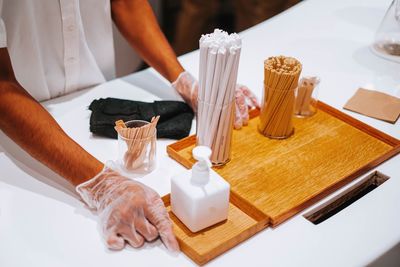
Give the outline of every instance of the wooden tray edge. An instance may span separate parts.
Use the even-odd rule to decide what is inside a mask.
[[[270,218],[260,211],[251,205],[235,193],[231,191],[230,194],[230,202],[238,208],[243,212],[258,222],[253,226],[240,233],[240,234],[230,239],[224,243],[219,245],[213,249],[210,253],[204,254],[199,254],[193,249],[189,246],[184,243],[177,237],[180,245],[181,251],[184,253],[198,265],[203,265],[221,255],[225,252],[236,246],[254,235],[264,229],[270,226]],[[162,200],[165,206],[170,206],[170,194],[168,194],[164,196],[163,195]]]
[[[184,166],[185,168],[189,169],[191,168],[193,164],[187,159],[183,158],[183,159],[179,156],[178,151],[179,151],[194,143],[195,145],[196,141],[196,135],[192,135],[179,140],[167,146],[167,154],[173,159],[177,162]],[[251,119],[258,116],[260,113],[260,109],[256,108],[249,110],[249,118]]]
[[[260,221],[252,227],[241,233],[237,236],[232,238],[225,243],[218,246],[213,250],[211,254],[206,254],[208,255],[201,256],[201,259],[196,261],[194,260],[198,265],[203,265],[214,259],[243,242],[269,226],[269,224],[262,221]]]
[[[184,138],[178,141],[167,146],[167,154],[173,159],[177,162],[184,166],[184,167],[188,169],[191,168],[192,164],[188,159],[184,158],[180,161],[181,158],[178,153],[181,150],[194,143],[196,143],[196,135],[192,135]]]
[[[200,265],[199,261],[201,258],[199,254],[193,249],[189,246],[184,243],[177,237],[176,237],[179,243],[180,248],[181,252],[185,253],[186,255],[196,263]],[[162,201],[164,202],[165,207],[170,206],[170,194],[168,194],[162,197]]]
[[[339,119],[360,130],[380,140],[393,147],[400,145],[400,140],[397,139],[371,126],[365,123],[360,121],[353,117],[327,104],[321,101],[318,101],[317,104],[318,109],[322,110],[327,113]]]
[[[364,174],[383,163],[387,160],[400,153],[400,145],[397,145],[391,150],[364,166],[360,168],[338,182],[324,189],[324,191],[312,196],[306,201],[300,205],[296,207],[294,207],[292,211],[288,211],[277,218],[271,218],[271,226],[274,228],[278,226],[282,223],[321,200],[354,180]]]

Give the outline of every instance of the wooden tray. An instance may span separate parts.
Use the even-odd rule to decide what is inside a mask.
[[[269,226],[269,218],[243,201],[231,192],[229,211],[227,220],[205,229],[197,233],[193,233],[172,213],[170,205],[170,195],[163,196],[163,200],[172,221],[175,235],[179,241],[181,250],[195,262],[200,265],[204,264],[250,237],[265,228]]]
[[[305,119],[294,118],[295,134],[286,140],[274,140],[264,137],[257,130],[259,110],[252,110],[249,125],[233,133],[232,156],[231,161],[221,168],[214,168],[219,174],[231,184],[231,192],[238,198],[249,205],[253,209],[266,216],[272,226],[276,226],[361,175],[400,152],[400,141],[337,110],[322,102],[318,102],[318,111],[313,117]],[[168,146],[167,151],[170,156],[188,169],[195,163],[191,153],[196,141],[196,136],[190,136]],[[184,245],[182,250],[192,257],[190,252],[194,245],[186,241],[190,249]],[[209,234],[208,242],[213,243],[216,237]],[[177,229],[182,229],[183,225],[177,223]]]

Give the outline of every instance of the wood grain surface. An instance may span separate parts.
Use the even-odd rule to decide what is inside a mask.
[[[270,218],[272,225],[276,226],[335,190],[396,154],[400,152],[400,141],[377,130],[319,101],[318,106],[319,110],[313,117],[304,119],[298,118],[294,120],[295,134],[286,140],[274,140],[266,138],[257,131],[258,117],[254,117],[258,111],[253,111],[253,117],[250,121],[248,126],[234,132],[231,161],[223,167],[214,169],[231,184],[232,191]],[[188,137],[168,147],[167,151],[170,156],[188,168],[195,162],[190,155],[195,143],[195,137]]]
[[[269,226],[269,219],[264,215],[255,210],[251,207],[232,194],[230,200],[228,218],[224,221],[200,231],[196,233],[192,233],[171,211],[170,202],[170,195],[164,196],[163,201],[166,206],[173,224],[174,232],[180,244],[181,250],[191,258],[195,262],[200,265],[204,264],[243,241],[265,228]]]

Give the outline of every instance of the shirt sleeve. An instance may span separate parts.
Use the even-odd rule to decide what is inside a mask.
[[[3,0],[0,0],[0,48],[2,48],[6,47],[7,43],[6,36],[6,32],[5,25],[2,19],[2,12],[3,4]]]
[[[0,48],[3,48],[7,46],[6,37],[6,32],[4,23],[2,19],[0,17]]]

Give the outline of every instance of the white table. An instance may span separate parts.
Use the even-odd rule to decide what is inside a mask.
[[[137,250],[130,248],[120,252],[112,252],[106,249],[99,234],[96,218],[75,198],[73,189],[55,174],[31,158],[8,139],[4,134],[0,132],[0,266],[164,266],[190,266],[194,264],[184,255],[170,256],[159,241],[145,245],[144,249]],[[378,58],[370,52],[368,47],[390,1],[386,0],[328,1],[308,0],[277,16],[242,33],[243,47],[238,81],[249,85],[260,97],[263,74],[263,60],[269,56],[282,54],[297,57],[304,65],[304,74],[316,74],[322,78],[320,99],[339,109],[359,86],[373,87],[400,97],[400,65]],[[209,266],[242,266],[246,264],[253,266],[359,266],[368,264],[380,258],[374,265],[397,266],[400,260],[400,157],[398,156],[376,168],[391,178],[381,186],[347,208],[319,225],[313,225],[300,214],[274,229],[265,230],[209,263]],[[52,113],[68,134],[91,153],[103,161],[116,158],[116,141],[92,136],[88,130],[90,112],[86,109],[91,100],[101,97],[116,97],[146,101],[158,99],[177,99],[177,94],[152,70],[147,70],[90,89],[44,103],[45,107]],[[182,167],[167,157],[165,147],[173,140],[159,140],[158,145],[158,168],[151,174],[140,180],[154,188],[162,195],[168,194],[170,177],[182,171]],[[349,112],[343,111],[395,137],[400,139],[400,121],[393,125]],[[186,68],[196,75],[198,66],[198,51],[179,58]],[[330,196],[313,206],[317,206],[333,197]],[[352,183],[334,194],[341,192]]]

